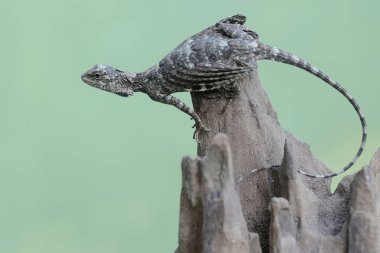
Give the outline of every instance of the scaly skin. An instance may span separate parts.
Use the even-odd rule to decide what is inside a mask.
[[[315,178],[327,178],[336,176],[348,170],[362,154],[366,141],[366,121],[358,105],[351,95],[347,93],[345,89],[321,71],[294,55],[274,47],[263,44],[259,39],[257,34],[243,26],[246,19],[244,15],[236,15],[225,19],[186,40],[165,57],[156,65],[141,73],[133,73],[119,70],[101,64],[97,65],[82,75],[82,80],[91,86],[127,97],[133,95],[133,91],[146,93],[153,100],[174,106],[194,118],[196,129],[194,136],[197,140],[199,131],[210,131],[204,125],[196,113],[181,101],[170,94],[177,92],[200,92],[218,89],[225,87],[230,89],[235,86],[235,82],[250,73],[256,66],[256,61],[262,59],[271,60],[292,65],[302,69],[318,77],[338,91],[352,104],[360,119],[362,127],[362,142],[354,158],[339,172],[326,175],[312,175],[302,171],[298,171],[307,176]]]

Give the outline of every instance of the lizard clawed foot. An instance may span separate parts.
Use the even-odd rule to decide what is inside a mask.
[[[208,132],[212,130],[208,128],[206,128],[203,124],[201,125],[195,124],[192,128],[196,127],[196,129],[193,135],[193,139],[194,139],[198,142],[196,143],[200,143],[199,138],[199,134],[201,131]]]

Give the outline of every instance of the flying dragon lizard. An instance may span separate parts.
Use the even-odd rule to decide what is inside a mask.
[[[193,137],[198,140],[199,131],[209,131],[195,112],[179,99],[170,94],[177,92],[203,92],[227,87],[230,89],[236,87],[236,81],[245,77],[256,67],[256,60],[271,60],[295,66],[308,72],[321,79],[339,92],[351,103],[358,115],[362,126],[362,137],[361,144],[354,158],[343,168],[338,172],[326,175],[312,175],[302,171],[297,172],[315,178],[328,178],[336,176],[346,171],[355,163],[362,153],[366,142],[367,135],[365,119],[356,101],[343,87],[320,70],[293,54],[265,44],[260,41],[257,33],[243,26],[246,20],[245,16],[239,14],[222,20],[214,25],[187,39],[165,57],[156,65],[140,73],[121,71],[112,67],[100,64],[93,67],[82,75],[82,80],[91,86],[126,97],[131,96],[135,92],[143,92],[155,101],[174,106],[185,113],[191,116],[195,123],[196,130]]]

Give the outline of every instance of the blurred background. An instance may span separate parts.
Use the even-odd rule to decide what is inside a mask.
[[[240,13],[248,16],[247,26],[259,34],[262,41],[294,53],[323,70],[340,83],[356,98],[368,120],[369,130],[368,145],[353,171],[368,163],[380,143],[378,59],[380,42],[378,13],[380,2],[373,0],[356,1],[352,0],[293,0],[289,1],[203,0],[182,1],[112,0],[105,1],[75,0],[56,1],[48,0],[0,0],[0,73],[0,252],[14,253],[73,252],[173,252],[177,246],[178,212],[181,176],[180,163],[183,155],[196,155],[196,144],[192,137],[192,122],[189,117],[172,107],[151,101],[146,95],[140,94],[127,99],[89,87],[80,81],[81,74],[96,63],[102,63],[130,71],[141,71],[155,64],[183,40],[225,17]],[[310,144],[316,156],[334,170],[338,170],[352,158],[360,143],[360,123],[352,107],[341,95],[311,75],[289,66],[270,62],[259,62],[259,71],[262,82],[278,114],[282,126],[300,139]],[[181,98],[191,105],[190,94],[177,94]]]

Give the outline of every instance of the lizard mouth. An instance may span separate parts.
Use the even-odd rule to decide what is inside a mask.
[[[95,85],[92,79],[87,76],[85,72],[81,77],[82,81],[87,84],[91,86],[94,86]]]
[[[87,83],[88,78],[86,77],[86,73],[85,73],[81,75],[81,78],[83,82]]]

